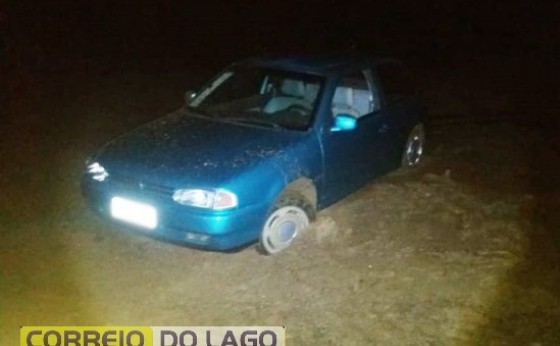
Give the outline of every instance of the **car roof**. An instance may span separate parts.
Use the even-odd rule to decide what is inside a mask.
[[[293,71],[304,72],[323,75],[341,73],[353,67],[360,67],[368,65],[375,65],[383,63],[393,62],[398,63],[398,60],[387,58],[381,58],[369,55],[359,54],[348,54],[342,55],[329,55],[317,56],[305,55],[275,56],[251,58],[238,63],[244,65],[254,65]]]

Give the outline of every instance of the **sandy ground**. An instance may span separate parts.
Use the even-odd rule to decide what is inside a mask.
[[[11,84],[8,113],[3,115],[0,142],[0,345],[17,345],[19,325],[286,325],[288,345],[558,345],[560,341],[559,219],[554,211],[558,205],[558,146],[538,125],[509,120],[479,123],[461,120],[486,103],[488,112],[509,108],[508,95],[484,95],[474,102],[449,89],[447,93],[427,92],[427,99],[441,105],[435,116],[455,115],[456,122],[434,122],[429,131],[430,147],[425,164],[416,172],[398,171],[371,184],[324,211],[297,244],[279,256],[262,257],[252,247],[233,255],[198,251],[127,233],[97,217],[87,208],[79,192],[79,179],[85,158],[100,145],[118,133],[177,108],[181,103],[184,75],[172,74],[113,73],[49,80],[18,74],[21,84]]]

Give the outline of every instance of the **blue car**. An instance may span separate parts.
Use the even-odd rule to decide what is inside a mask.
[[[424,109],[417,101],[406,79],[406,69],[397,60],[362,57],[293,57],[255,58],[235,63],[225,69],[198,91],[186,93],[186,105],[177,111],[115,138],[87,160],[81,188],[90,204],[105,217],[154,237],[206,249],[224,251],[243,247],[256,242],[261,253],[274,254],[288,248],[314,218],[317,211],[338,201],[375,178],[401,167],[414,167],[421,161],[425,138],[423,119]]]

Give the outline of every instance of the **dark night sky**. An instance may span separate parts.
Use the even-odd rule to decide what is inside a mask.
[[[12,55],[32,64],[53,66],[88,61],[119,63],[136,62],[167,63],[181,61],[193,62],[202,60],[217,64],[248,55],[278,52],[307,51],[316,52],[346,49],[354,45],[359,49],[383,53],[412,54],[425,58],[436,59],[441,53],[455,55],[480,53],[497,54],[515,54],[521,51],[542,54],[553,48],[559,33],[556,22],[559,6],[548,6],[536,1],[505,1],[476,4],[472,1],[386,1],[357,6],[344,1],[261,2],[257,4],[247,1],[73,1],[69,0],[45,1],[18,1],[5,7],[4,30],[7,34],[7,45]]]

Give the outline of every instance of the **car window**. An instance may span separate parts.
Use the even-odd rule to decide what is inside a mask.
[[[348,114],[356,118],[359,118],[378,109],[379,107],[377,92],[371,85],[368,71],[355,71],[342,77],[337,86],[334,93],[331,105],[333,116],[341,113]]]
[[[198,95],[191,105],[198,106],[201,102],[218,104],[227,102],[228,100],[243,99],[249,97],[258,93],[259,84],[262,79],[262,75],[256,70],[247,70],[244,74],[236,73],[229,71],[225,72]]]
[[[222,120],[243,123],[258,126],[304,130],[311,126],[318,101],[320,91],[324,83],[324,77],[303,73],[265,68],[254,66],[238,66],[224,72],[216,78],[200,92],[189,105],[192,109]]]
[[[386,101],[389,103],[393,102],[411,94],[412,90],[410,86],[410,82],[409,77],[404,66],[400,64],[392,63],[388,64],[384,64],[377,67],[378,74]]]

